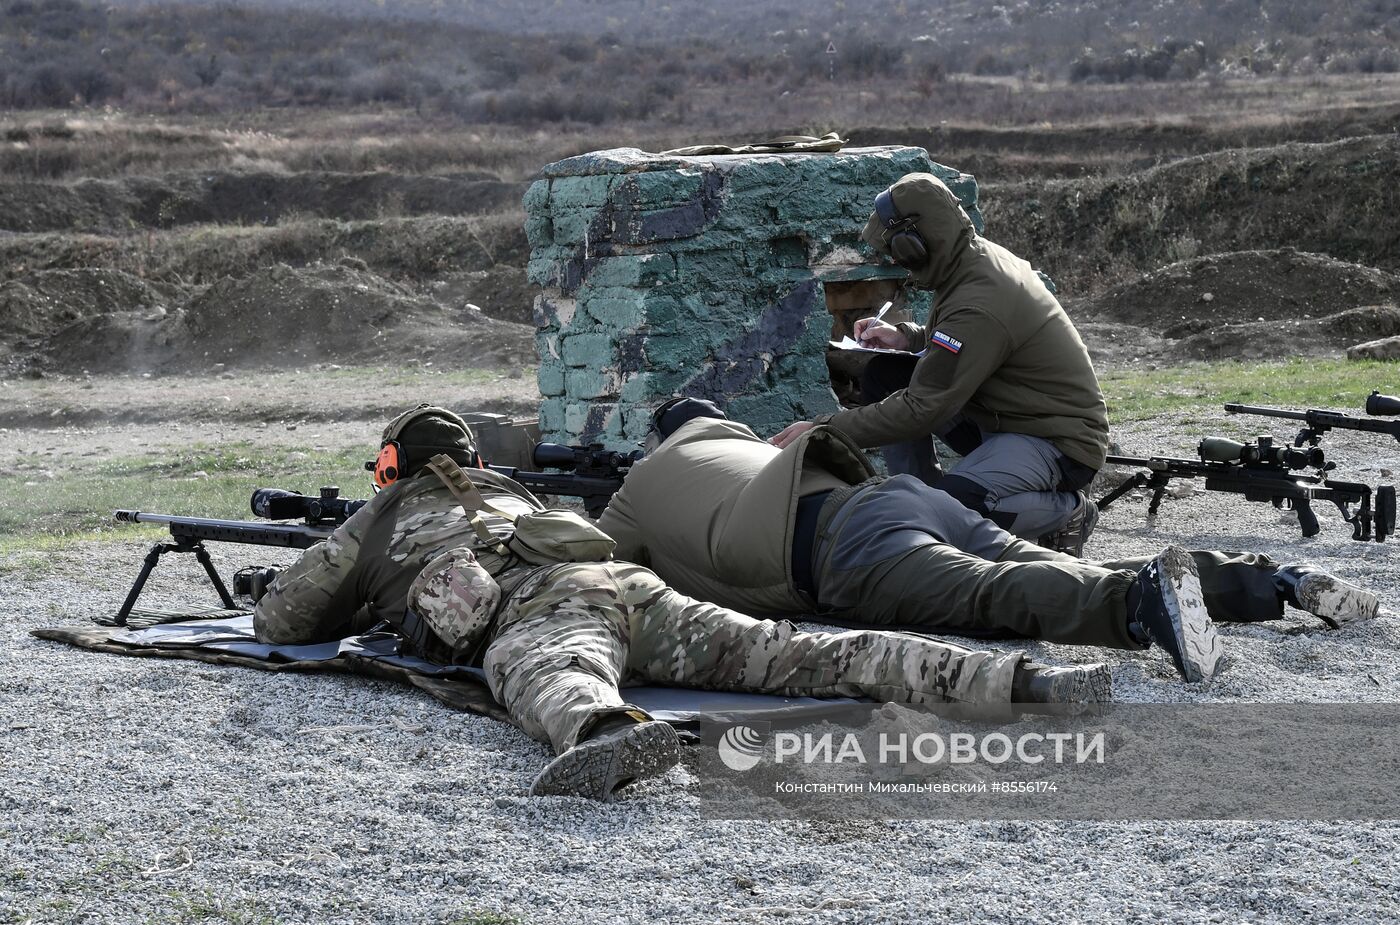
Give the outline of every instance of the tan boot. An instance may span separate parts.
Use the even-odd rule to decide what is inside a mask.
[[[679,762],[680,743],[676,732],[667,722],[652,720],[643,722],[629,721],[591,736],[555,759],[537,776],[530,790],[532,796],[574,796],[606,801],[617,791],[635,781],[660,775]]]

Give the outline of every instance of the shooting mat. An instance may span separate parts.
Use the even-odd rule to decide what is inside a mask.
[[[277,672],[338,672],[396,681],[418,687],[449,706],[510,722],[507,713],[492,697],[480,668],[445,666],[399,654],[400,637],[389,633],[373,633],[318,645],[280,646],[260,644],[254,636],[251,612],[233,610],[190,614],[187,622],[166,622],[140,628],[94,625],[44,627],[32,631],[35,636],[96,651],[135,656],[184,659]],[[658,718],[683,727],[703,721],[727,723],[778,719],[800,715],[813,717],[854,700],[832,700],[707,691],[688,688],[627,687],[626,698]]]

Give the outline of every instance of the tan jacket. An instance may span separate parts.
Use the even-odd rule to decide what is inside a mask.
[[[794,587],[790,561],[798,496],[860,482],[875,474],[861,451],[839,432],[818,426],[781,451],[738,422],[701,417],[686,423],[645,459],[634,466],[597,524],[617,541],[616,558],[648,566],[680,593],[739,610],[758,614],[810,612],[815,602]]]
[[[930,260],[911,276],[918,287],[938,291],[926,329],[911,323],[902,325],[911,352],[928,351],[915,367],[909,386],[876,404],[838,412],[817,420],[841,431],[862,447],[887,445],[931,433],[961,411],[986,432],[1020,433],[1049,439],[1068,457],[1096,469],[1103,465],[1108,443],[1107,408],[1087,351],[1069,317],[1029,264],[1004,248],[977,235],[955,196],[934,175],[910,174],[893,186],[893,199],[901,215],[918,215],[916,226],[929,248]],[[872,217],[862,236],[880,251],[879,223]]]

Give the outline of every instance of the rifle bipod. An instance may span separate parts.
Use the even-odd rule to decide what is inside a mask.
[[[201,540],[188,537],[177,537],[173,541],[163,540],[156,543],[145,557],[140,571],[119,611],[111,621],[97,620],[107,625],[126,626],[131,613],[149,578],[163,556],[168,553],[193,553],[203,568],[226,609],[236,609],[237,605],[214,567],[208,552]]]

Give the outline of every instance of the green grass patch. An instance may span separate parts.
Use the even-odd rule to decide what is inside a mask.
[[[515,916],[488,911],[473,910],[468,911],[448,920],[444,925],[524,925],[523,920]]]
[[[245,900],[225,901],[217,897],[208,889],[187,892],[179,889],[170,889],[165,891],[167,897],[166,908],[158,915],[146,918],[149,925],[186,925],[190,923],[226,923],[230,925],[276,925],[277,918],[254,902]]]
[[[84,539],[103,538],[120,529],[123,536],[138,536],[138,528],[117,526],[111,512],[120,508],[188,516],[250,519],[249,498],[255,487],[278,487],[314,493],[323,485],[339,485],[345,497],[368,497],[369,479],[362,467],[366,456],[363,450],[305,452],[286,448],[265,449],[248,442],[217,445],[194,444],[174,454],[151,457],[124,457],[92,462],[80,460],[51,478],[19,476],[0,481],[0,554],[21,550],[36,555]]]
[[[1336,410],[1363,416],[1365,398],[1374,389],[1387,390],[1396,379],[1397,364],[1375,361],[1351,361],[1340,359],[1294,359],[1284,361],[1203,363],[1153,370],[1120,369],[1103,372],[1099,377],[1106,396],[1111,424],[1135,421],[1210,405],[1223,412],[1222,404],[1232,402],[1296,409],[1318,408]]]

